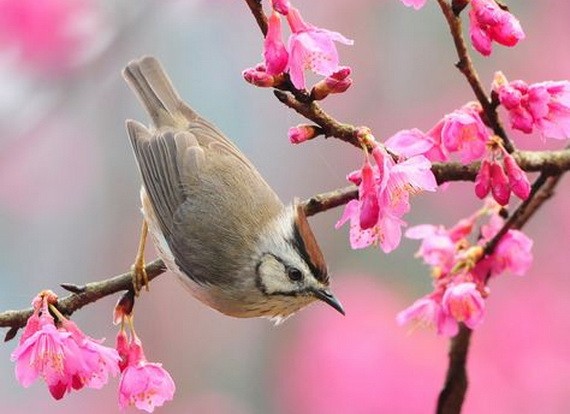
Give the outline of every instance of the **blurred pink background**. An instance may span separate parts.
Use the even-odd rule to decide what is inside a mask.
[[[119,73],[128,60],[149,53],[162,60],[182,96],[235,140],[283,198],[305,197],[345,185],[345,174],[360,165],[362,154],[338,141],[320,139],[294,148],[287,142],[287,128],[303,120],[279,104],[270,91],[252,87],[241,80],[241,70],[261,60],[261,36],[242,1],[168,0],[0,0],[0,295],[0,310],[26,308],[37,291],[66,282],[81,284],[128,270],[135,254],[140,223],[138,194],[140,182],[123,126],[126,117],[148,122]],[[276,328],[264,320],[235,320],[220,315],[193,300],[168,274],[157,279],[137,303],[136,324],[150,360],[163,362],[178,384],[175,400],[156,412],[229,414],[432,413],[445,374],[448,340],[431,332],[397,327],[394,315],[429,290],[429,270],[412,257],[418,244],[407,240],[389,257],[375,249],[351,252],[345,229],[333,230],[340,209],[311,218],[334,276],[333,288],[347,310],[346,318],[317,303]],[[464,413],[570,413],[570,282],[569,229],[567,182],[563,180],[556,196],[525,229],[535,241],[535,263],[526,277],[504,277],[492,283],[486,320],[474,335],[469,360],[470,386]],[[354,86],[344,95],[327,99],[323,106],[342,121],[370,126],[377,137],[388,137],[400,129],[416,127],[427,131],[442,115],[473,99],[468,86],[453,65],[455,58],[447,27],[434,0],[417,13],[397,1],[299,1],[294,1],[309,22],[340,32],[356,41],[353,47],[340,46],[341,61],[353,67]],[[509,79],[532,81],[570,79],[570,2],[545,0],[532,2],[508,2],[528,36],[514,50],[496,46],[490,59],[473,56],[484,84],[489,86],[495,70],[501,69]],[[59,402],[53,401],[42,383],[25,390],[17,384],[9,357],[15,341],[0,345],[0,400],[6,413],[117,413],[116,380],[103,390],[74,393]],[[477,207],[468,183],[454,184],[445,193],[419,197],[407,222],[453,224]],[[116,330],[110,323],[114,296],[74,314],[74,319],[92,336],[113,343]],[[557,148],[565,144],[511,134],[522,149]]]

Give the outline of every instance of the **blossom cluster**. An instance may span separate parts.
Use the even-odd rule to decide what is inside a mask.
[[[397,319],[400,324],[412,323],[434,327],[439,335],[455,336],[458,331],[458,323],[463,323],[471,329],[475,328],[482,322],[485,315],[485,299],[490,293],[487,283],[490,278],[506,273],[524,275],[532,263],[532,240],[519,230],[510,229],[501,237],[492,253],[486,254],[485,245],[494,238],[505,223],[500,216],[497,205],[489,202],[483,209],[470,217],[459,221],[456,225],[447,230],[445,227],[426,224],[413,227],[406,232],[406,237],[423,241],[417,254],[432,268],[434,290],[429,294],[417,300],[409,307],[398,314]],[[476,221],[482,217],[488,217],[488,222],[479,228],[480,237],[472,244],[468,237],[476,234]]]
[[[121,373],[119,388],[119,407],[124,408],[133,405],[137,408],[150,412],[172,398],[175,390],[174,382],[166,370],[160,364],[148,362],[144,355],[140,339],[132,332],[131,339],[127,337],[122,325],[117,337],[116,349],[101,345],[104,340],[94,340],[81,331],[75,323],[62,315],[54,305],[57,301],[57,297],[52,291],[43,291],[33,301],[33,314],[28,320],[18,344],[11,357],[15,364],[15,376],[22,386],[28,387],[39,378],[44,380],[53,398],[59,400],[72,390],[78,390],[85,388],[101,389],[109,381],[109,377]],[[52,314],[57,317],[57,324]]]
[[[473,47],[480,53],[485,56],[489,56],[492,52],[492,43],[493,41],[505,46],[512,47],[516,45],[519,41],[525,38],[525,34],[518,19],[507,10],[499,6],[495,0],[470,0],[471,7],[469,11],[469,34]],[[422,8],[425,4],[427,0],[401,0],[404,5],[411,7],[417,10]]]
[[[436,191],[437,183],[431,169],[431,162],[424,156],[420,154],[415,154],[395,160],[384,147],[370,137],[364,141],[370,142],[373,148],[371,152],[375,165],[370,164],[370,156],[366,153],[364,164],[360,169],[349,174],[347,179],[359,187],[359,198],[348,203],[341,218],[336,225],[337,229],[349,220],[350,224],[350,241],[352,248],[356,249],[368,247],[373,244],[378,245],[386,253],[393,251],[399,245],[401,237],[401,227],[406,224],[401,217],[410,211],[410,196],[425,191]]]
[[[253,68],[246,69],[243,73],[244,78],[249,82],[257,86],[272,87],[278,84],[280,75],[287,72],[295,88],[302,89],[306,88],[305,70],[308,69],[317,74],[326,77],[312,88],[312,99],[320,100],[332,93],[344,92],[351,85],[352,81],[349,77],[351,70],[347,67],[340,66],[338,53],[335,42],[350,45],[354,42],[337,32],[318,27],[306,22],[298,9],[290,5],[289,1],[272,0],[272,11],[268,19],[268,27],[263,46],[263,53],[264,61]],[[282,32],[281,16],[284,16],[291,32],[287,44],[283,41]]]

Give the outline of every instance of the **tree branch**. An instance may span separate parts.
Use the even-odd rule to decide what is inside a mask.
[[[455,65],[465,77],[482,107],[488,124],[493,130],[496,135],[500,137],[506,150],[510,153],[516,150],[508,137],[499,119],[495,106],[487,95],[481,83],[469,54],[467,50],[467,46],[462,33],[462,23],[458,13],[465,7],[465,2],[456,2],[456,10],[445,0],[437,0],[448,24],[459,60]]]
[[[467,389],[468,382],[466,364],[472,330],[461,324],[459,333],[451,341],[448,369],[444,386],[439,395],[437,409],[437,414],[453,414],[460,413]],[[533,184],[529,197],[523,202],[518,207],[495,236],[485,245],[485,255],[491,254],[501,239],[509,229],[521,229],[548,199],[552,197],[555,188],[563,175],[548,176],[545,172],[540,174]]]

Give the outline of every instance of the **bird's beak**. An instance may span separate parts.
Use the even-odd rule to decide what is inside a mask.
[[[337,298],[327,289],[315,289],[313,292],[314,296],[320,300],[326,303],[343,315],[345,315],[345,312],[341,304]]]

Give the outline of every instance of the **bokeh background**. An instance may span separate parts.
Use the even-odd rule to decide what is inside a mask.
[[[125,118],[147,119],[119,73],[128,60],[149,53],[162,60],[182,96],[235,140],[283,198],[305,197],[345,185],[344,176],[363,160],[360,152],[331,138],[293,147],[287,142],[287,128],[303,120],[277,102],[270,91],[252,87],[241,80],[241,70],[260,61],[261,36],[242,0],[0,0],[0,310],[24,308],[41,288],[56,288],[61,281],[82,284],[128,270],[136,250],[140,221],[138,194],[140,181],[124,130]],[[156,412],[232,414],[431,413],[445,374],[448,340],[431,332],[397,327],[394,315],[430,289],[428,269],[412,257],[418,244],[404,239],[400,249],[388,256],[378,250],[350,251],[346,229],[334,230],[340,209],[311,218],[334,276],[333,288],[347,310],[346,318],[317,303],[276,328],[264,320],[235,320],[218,314],[195,301],[168,274],[158,278],[136,304],[136,324],[150,360],[163,362],[178,384],[175,400]],[[469,360],[470,385],[465,413],[570,413],[570,312],[568,183],[563,180],[556,196],[525,229],[535,241],[535,263],[526,277],[506,276],[492,282],[486,320],[474,335]],[[455,58],[448,30],[434,0],[418,13],[404,7],[398,0],[294,1],[309,21],[356,39],[353,47],[340,46],[342,61],[354,69],[354,85],[346,94],[329,98],[323,106],[342,121],[370,126],[377,137],[386,137],[403,128],[429,129],[442,115],[473,99],[467,84],[453,66]],[[521,21],[528,38],[513,49],[496,47],[491,59],[473,56],[485,86],[490,84],[494,71],[501,68],[509,78],[531,81],[570,79],[570,2],[550,0],[508,2]],[[42,383],[25,390],[17,384],[9,358],[14,341],[0,345],[0,411],[7,413],[117,413],[116,379],[102,391],[87,390],[54,402]],[[453,184],[445,193],[418,197],[408,218],[410,224],[429,222],[450,225],[478,207],[469,184]],[[90,306],[73,316],[90,335],[113,343],[116,330],[110,323],[115,296]],[[521,148],[556,148],[565,144],[512,134]]]

